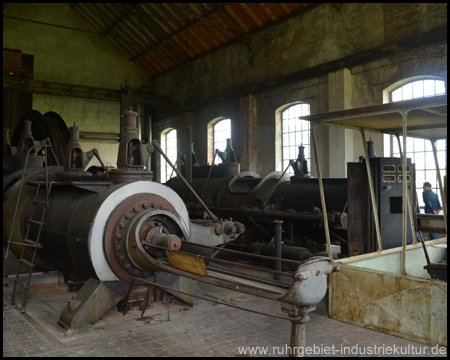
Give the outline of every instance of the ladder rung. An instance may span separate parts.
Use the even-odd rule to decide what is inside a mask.
[[[34,200],[33,203],[38,204],[40,204],[48,206],[48,203],[45,201],[38,201]]]
[[[23,246],[39,248],[39,249],[42,248],[42,245],[34,241],[26,239],[23,239],[24,242],[10,242],[10,244]]]
[[[32,224],[39,226],[42,226],[46,224],[44,223],[39,221],[33,220],[28,220],[29,223]]]
[[[27,239],[23,239],[23,242],[27,244],[24,244],[24,246],[34,247],[37,248],[41,249],[42,247],[43,246],[39,243],[35,241]]]
[[[29,287],[31,286],[26,286],[25,284],[21,282],[17,279],[14,279],[14,282],[18,285],[19,285],[24,288],[27,289],[31,288]]]
[[[35,266],[33,265],[35,264],[33,264],[29,261],[25,259],[19,259],[18,261],[30,267],[30,268]]]

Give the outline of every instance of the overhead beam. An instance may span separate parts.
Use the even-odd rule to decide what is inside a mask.
[[[102,36],[108,35],[111,31],[127,18],[140,4],[134,4],[134,5],[130,7],[130,8],[123,16],[118,19],[108,28],[104,31],[102,32]]]
[[[77,31],[95,34],[97,35],[101,35],[101,33],[94,31],[81,29],[65,26],[47,23],[38,21],[20,18],[9,16],[3,14],[3,18],[6,19],[10,19],[27,22],[34,23],[41,25],[50,26],[60,28]]]
[[[246,43],[247,43],[247,39],[241,36],[234,31],[227,28],[225,28],[213,22],[206,18],[206,15],[201,16],[196,14],[191,11],[187,10],[188,13],[194,17],[209,24],[214,27],[231,34],[235,37],[241,40]],[[175,3],[173,3],[173,5],[178,7],[183,10],[186,11],[183,7]],[[217,6],[216,10],[220,9]]]
[[[244,3],[240,3],[240,5],[244,10],[256,24],[258,27],[262,27],[263,25],[263,24],[249,7]]]
[[[267,3],[259,3],[260,6],[264,11],[271,19],[272,21],[276,21],[277,19],[275,15],[273,13],[268,7],[266,4]]]
[[[75,97],[111,101],[120,101],[120,92],[116,89],[112,89],[95,87],[80,85],[52,82],[32,79],[34,80],[9,77],[3,77],[3,89],[19,91],[27,93],[51,95],[57,95],[69,97]],[[135,91],[133,94],[133,103],[149,105],[156,108],[169,108],[172,101],[171,97],[152,94],[153,93]]]
[[[219,7],[222,11],[233,23],[241,32],[243,37],[247,39],[248,40],[247,34],[246,33],[248,32],[248,28],[246,31],[241,25],[234,16],[232,16],[225,6],[221,5],[218,5]]]
[[[166,37],[165,40],[167,40],[187,29],[188,29],[198,22],[199,22],[199,18],[185,25],[181,28]],[[161,40],[150,48],[146,49],[134,57],[129,60],[133,61],[150,51],[151,51],[164,42],[164,40]],[[210,10],[205,16],[213,13],[218,10],[217,9],[217,8]]]

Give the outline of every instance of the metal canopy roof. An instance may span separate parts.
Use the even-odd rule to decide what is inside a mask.
[[[403,135],[431,139],[432,141],[433,152],[436,160],[436,148],[433,144],[433,140],[447,138],[447,95],[404,101],[385,104],[308,116],[299,118],[311,122],[312,136],[316,161],[316,167],[318,176],[325,232],[328,249],[328,255],[331,259],[331,246],[326,207],[317,142],[315,132],[315,125],[319,124],[360,130],[363,143],[365,142],[365,130],[369,131]],[[411,219],[413,217],[412,209],[407,190],[409,182],[403,181],[403,199],[409,199],[402,202],[402,216],[403,220],[402,241],[402,274],[406,274],[406,231],[408,211]],[[367,176],[379,250],[382,249],[378,213],[370,163],[366,161]],[[445,223],[447,223],[447,208],[439,168],[437,167],[438,178],[443,206]],[[407,178],[407,166],[402,166],[403,178]],[[402,155],[402,164],[406,164],[407,158],[406,150]],[[365,158],[369,158],[367,148],[364,146]],[[415,235],[414,224],[411,220],[412,232]],[[403,138],[403,148],[406,149],[406,139]]]
[[[407,136],[430,139],[447,139],[447,95],[438,96],[384,104],[354,109],[332,112],[301,117],[301,119],[310,121],[314,124],[318,124],[341,127],[358,129],[363,128],[368,131],[385,133],[390,134],[402,134],[403,128],[403,120],[402,113],[407,112]]]

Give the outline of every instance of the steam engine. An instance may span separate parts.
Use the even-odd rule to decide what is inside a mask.
[[[51,148],[34,141],[29,120],[24,122],[24,129],[15,155],[8,140],[8,133],[4,134],[4,199],[3,206],[4,220],[3,233],[4,245],[10,248],[22,264],[43,269],[57,269],[63,271],[71,282],[83,284],[90,279],[95,279],[97,287],[105,285],[115,294],[118,300],[125,296],[134,277],[155,281],[158,272],[173,270],[167,259],[166,251],[182,250],[199,254],[194,243],[215,246],[234,240],[244,229],[241,224],[230,221],[190,221],[185,204],[175,192],[166,186],[152,181],[149,160],[154,145],[144,146],[139,139],[136,127],[136,113],[130,111],[125,113],[125,128],[120,142],[117,169],[106,169],[96,149],[83,153],[79,140],[79,129],[75,125],[70,128],[70,135],[63,166],[53,166],[43,167],[43,157],[36,152],[43,147],[46,156],[44,162],[48,163]],[[85,169],[93,155],[98,158],[102,166]]]
[[[273,172],[263,178],[255,173],[246,171],[238,173],[239,165],[228,157],[222,155],[223,163],[210,167],[192,166],[193,187],[203,198],[210,208],[220,216],[233,218],[245,224],[247,231],[235,242],[241,242],[241,248],[246,248],[253,252],[273,255],[273,239],[275,235],[273,220],[283,220],[283,256],[295,259],[302,259],[325,250],[326,244],[318,179],[309,176],[308,168],[304,153],[304,147],[300,145],[298,158],[290,164],[294,171],[294,176],[290,177],[280,172]],[[338,245],[340,256],[352,256],[377,250],[373,210],[371,206],[365,158],[358,163],[347,163],[348,178],[324,178],[323,184],[330,235],[332,244]],[[376,158],[373,141],[368,141],[369,158],[374,184],[383,249],[401,246],[402,220],[402,174],[400,158]],[[187,204],[191,216],[204,217],[204,212],[181,185],[179,178],[172,178],[166,183],[180,195]],[[414,169],[408,158],[408,183],[411,200],[414,206]],[[408,217],[407,236],[408,244],[412,243],[411,228]],[[234,154],[229,141],[227,148],[222,154]]]

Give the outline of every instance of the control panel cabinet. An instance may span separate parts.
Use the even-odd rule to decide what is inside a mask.
[[[380,226],[381,241],[383,250],[402,246],[403,216],[403,170],[400,158],[371,158],[370,162]],[[348,229],[349,240],[348,245],[348,257],[378,250],[372,204],[370,200],[370,191],[365,162],[360,163],[348,163],[348,216],[349,220]],[[407,177],[409,197],[413,206],[413,215],[416,211],[414,204],[416,203],[415,188],[414,166],[408,157],[407,162]],[[407,216],[407,244],[411,244],[413,239],[411,230],[410,217]]]

